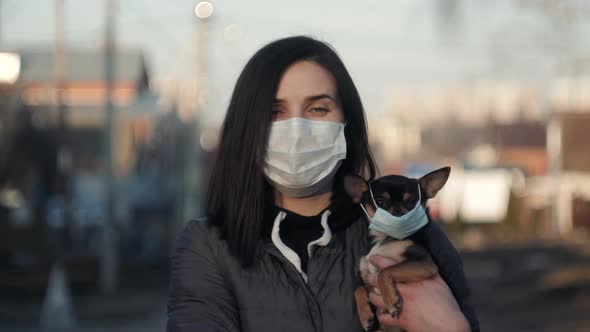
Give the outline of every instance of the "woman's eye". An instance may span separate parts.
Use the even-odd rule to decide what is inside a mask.
[[[317,108],[312,108],[311,111],[315,113],[327,113],[328,111],[328,109],[319,107],[315,107]]]
[[[273,120],[274,119],[278,117],[282,114],[282,111],[277,109],[273,109],[271,112]]]

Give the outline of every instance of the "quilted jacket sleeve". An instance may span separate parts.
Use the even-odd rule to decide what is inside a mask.
[[[480,328],[475,309],[471,302],[471,296],[466,277],[463,268],[463,262],[458,252],[449,239],[439,224],[431,221],[422,230],[415,234],[416,236],[415,240],[426,247],[431,254],[434,261],[438,266],[440,275],[450,288],[471,327],[472,332],[479,332]]]
[[[210,242],[219,241],[216,236],[208,227],[204,221],[192,221],[186,227],[178,238],[176,248],[171,260],[171,271],[170,286],[167,309],[168,313],[167,332],[191,332],[195,331],[210,332],[240,331],[239,322],[239,314],[237,310],[235,301],[223,275],[222,269],[215,258],[215,246]]]

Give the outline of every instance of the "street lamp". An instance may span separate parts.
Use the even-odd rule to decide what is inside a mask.
[[[212,15],[214,8],[212,4],[207,1],[203,1],[198,3],[195,7],[195,13],[198,18],[202,19],[206,19]]]
[[[0,84],[6,83],[11,84],[15,83],[18,79],[20,75],[21,67],[21,59],[19,55],[14,53],[0,53]]]

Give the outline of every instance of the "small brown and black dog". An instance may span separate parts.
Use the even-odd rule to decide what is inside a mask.
[[[373,239],[373,245],[368,255],[361,258],[360,263],[360,269],[361,277],[365,284],[356,289],[355,296],[358,314],[362,325],[366,331],[378,331],[378,320],[368,297],[371,287],[367,282],[368,273],[378,273],[378,290],[381,295],[386,306],[386,312],[397,318],[401,314],[402,306],[402,299],[398,293],[395,283],[423,280],[435,277],[438,272],[438,268],[432,260],[428,251],[409,239],[397,239],[376,230],[371,230],[370,234]],[[395,216],[401,217],[414,209],[420,196],[422,208],[425,208],[427,200],[434,197],[446,182],[450,174],[450,167],[445,167],[434,171],[418,179],[397,175],[389,175],[373,180],[370,184],[359,175],[347,175],[344,180],[344,189],[356,204],[361,204],[372,220],[376,210],[375,203],[380,208]],[[366,259],[375,254],[390,258],[399,263],[380,271]],[[401,331],[396,328],[382,329],[380,331]],[[372,199],[369,189],[374,193]]]

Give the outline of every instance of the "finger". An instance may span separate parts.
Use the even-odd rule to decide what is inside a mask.
[[[379,295],[374,292],[370,292],[369,295],[369,299],[372,304],[381,309],[383,309],[385,308],[385,304],[381,295]]]
[[[366,282],[370,285],[374,287],[377,287],[378,285],[378,274],[376,273],[371,273],[367,275],[367,279]]]
[[[379,269],[383,269],[396,264],[397,263],[396,261],[380,255],[374,255],[370,256],[369,259],[370,263],[379,268]]]
[[[377,317],[380,324],[382,327],[388,326],[386,327],[402,327],[401,317],[399,318],[395,318],[393,317],[389,314],[381,314],[377,316]]]
[[[367,275],[366,282],[368,285],[372,286],[372,290],[378,294],[380,295],[381,293],[378,287],[379,287],[378,282],[378,273],[372,273]]]

